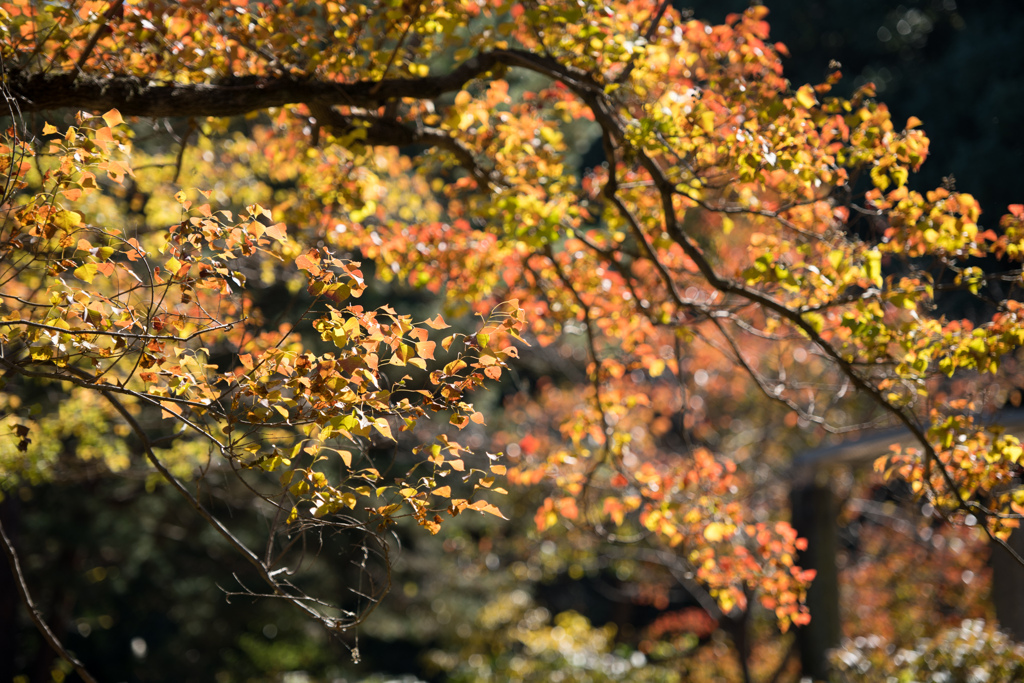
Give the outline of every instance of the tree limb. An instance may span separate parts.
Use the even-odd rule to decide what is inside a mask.
[[[394,78],[377,81],[366,80],[346,83],[291,76],[232,78],[213,83],[188,84],[150,81],[134,76],[116,75],[110,77],[90,76],[67,72],[52,74],[40,72],[28,73],[12,69],[9,74],[8,87],[24,113],[62,108],[78,108],[90,111],[105,111],[116,107],[124,115],[155,117],[223,117],[239,115],[268,108],[300,103],[375,108],[390,100],[403,98],[430,99],[461,89],[465,83],[497,67],[501,61],[497,53],[482,53],[443,75],[418,78]]]

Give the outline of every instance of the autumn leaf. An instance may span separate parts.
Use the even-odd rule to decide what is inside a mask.
[[[394,441],[392,434],[390,425],[387,419],[383,417],[379,417],[374,420],[373,425],[376,430],[385,437]]]
[[[483,500],[479,500],[469,504],[468,508],[476,511],[489,513],[502,519],[507,520],[508,518],[504,516],[498,508],[491,504]]]
[[[114,108],[102,115],[102,117],[108,127],[114,127],[123,123],[123,119],[118,109]]]
[[[813,88],[809,85],[805,84],[799,88],[795,96],[799,104],[806,109],[812,109],[817,103]]]
[[[287,229],[285,223],[277,223],[266,228],[265,229],[265,234],[278,241],[284,241],[287,237]]]
[[[716,522],[712,522],[705,527],[703,534],[708,541],[713,543],[721,541],[727,535],[728,527],[722,523]]]
[[[426,320],[424,323],[433,329],[438,330],[446,329],[449,327],[442,319],[440,315],[436,315],[435,318]]]
[[[92,263],[87,263],[80,266],[74,270],[75,277],[87,283],[91,283],[96,276],[98,268],[96,264]]]

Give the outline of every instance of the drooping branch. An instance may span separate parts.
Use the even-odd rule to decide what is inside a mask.
[[[282,583],[275,579],[274,575],[252,550],[239,539],[194,496],[185,486],[163,463],[157,456],[147,433],[131,413],[114,394],[102,390],[100,392],[126,421],[141,443],[147,459],[160,474],[218,534],[219,534],[253,567],[275,596],[286,600],[331,630],[337,630],[349,626],[319,612],[307,604],[309,598],[304,595],[296,595],[287,591]]]
[[[352,626],[367,615],[345,613],[347,618],[336,618],[323,613],[310,605],[319,601],[305,594],[291,583],[277,578],[282,570],[271,570],[273,564],[262,560],[209,510],[161,460],[154,450],[160,440],[154,440],[118,396],[130,395],[160,408],[160,401],[164,398],[132,391],[120,386],[99,383],[87,373],[72,366],[65,367],[63,374],[48,373],[29,370],[19,364],[0,358],[0,364],[10,372],[30,377],[43,377],[70,382],[100,394],[128,424],[140,443],[145,457],[157,471],[217,533],[221,535],[255,570],[271,591],[272,596],[289,602],[332,631],[341,631]],[[180,413],[173,418],[196,431],[226,453],[230,447]],[[53,647],[74,665],[74,661],[66,656],[59,643]],[[334,528],[354,528],[357,524],[343,525]],[[30,601],[25,601],[36,620]],[[8,547],[7,551],[10,556],[14,549]],[[16,574],[20,569],[12,568]]]

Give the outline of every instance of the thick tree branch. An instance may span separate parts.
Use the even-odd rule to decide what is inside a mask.
[[[322,126],[330,127],[338,134],[345,134],[359,127],[365,131],[365,141],[372,145],[405,146],[420,144],[442,148],[452,154],[474,177],[483,190],[495,189],[497,183],[490,172],[481,167],[472,151],[444,130],[422,126],[414,128],[395,121],[369,116],[345,115],[331,108],[337,106],[375,109],[391,101],[406,98],[428,100],[462,89],[470,80],[505,66],[521,67],[567,83],[592,95],[602,92],[601,87],[583,71],[561,64],[555,59],[519,50],[497,50],[481,53],[467,60],[446,74],[413,79],[401,78],[343,83],[296,77],[260,77],[227,79],[213,83],[185,84],[149,81],[133,76],[83,76],[77,73],[11,72],[8,79],[9,91],[24,113],[71,107],[99,113],[116,108],[124,116],[170,117],[229,117],[291,104],[306,104]]]
[[[26,73],[13,70],[9,74],[8,87],[24,113],[62,108],[78,108],[90,111],[105,111],[116,107],[124,115],[155,117],[226,117],[297,103],[375,108],[390,100],[403,98],[430,99],[461,89],[465,83],[497,67],[501,62],[498,53],[484,53],[468,60],[447,74],[413,79],[402,78],[344,83],[289,76],[272,77],[232,78],[213,83],[186,84],[148,81],[134,76],[84,76],[78,73]]]
[[[306,104],[312,106],[349,106],[374,109],[396,99],[430,100],[461,89],[471,80],[503,66],[521,67],[565,82],[574,87],[601,93],[601,88],[584,71],[561,64],[555,59],[520,50],[509,49],[483,52],[467,60],[446,74],[419,78],[395,78],[376,81],[364,80],[346,83],[288,76],[229,78],[217,82],[187,84],[149,81],[135,76],[115,75],[104,77],[65,72],[57,74],[11,70],[8,75],[8,89],[23,113],[65,108],[76,108],[96,112],[117,108],[123,115],[154,117],[228,117],[291,104]]]

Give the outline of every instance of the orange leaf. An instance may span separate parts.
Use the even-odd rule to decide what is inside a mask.
[[[485,501],[482,500],[476,501],[468,505],[469,508],[480,512],[486,512],[502,519],[507,519],[497,507]]]
[[[442,317],[438,314],[434,319],[428,319],[424,323],[433,329],[438,330],[446,329],[450,326],[443,321]]]
[[[123,119],[118,109],[114,108],[102,115],[102,117],[108,127],[113,127],[122,123],[123,123]]]
[[[278,223],[265,228],[265,234],[276,240],[281,241],[285,240],[287,233],[287,229],[285,223]]]
[[[415,344],[418,355],[422,358],[432,360],[434,359],[434,351],[436,347],[436,342],[430,341],[423,341]]]

